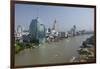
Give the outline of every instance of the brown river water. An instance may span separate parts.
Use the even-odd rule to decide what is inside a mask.
[[[69,60],[73,57],[77,57],[78,59],[79,55],[77,51],[80,46],[84,40],[87,40],[85,39],[89,37],[92,35],[82,35],[80,36],[72,37],[61,40],[57,42],[46,43],[42,45],[41,45],[38,47],[30,49],[25,49],[20,52],[19,53],[15,55],[15,66],[19,66],[30,65],[36,65],[45,64],[49,64],[64,63],[69,63]]]

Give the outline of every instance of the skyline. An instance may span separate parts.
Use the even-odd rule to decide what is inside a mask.
[[[91,31],[92,30],[93,32],[94,28],[94,9],[92,8],[85,8],[73,7],[69,7],[65,6],[67,7],[55,6],[40,5],[36,5],[22,4],[16,4],[15,7],[15,29],[16,31],[16,27],[19,25],[20,25],[26,30],[28,30],[32,19],[36,19],[34,18],[39,17],[40,19],[40,23],[45,25],[46,28],[50,28],[48,27],[52,28],[53,24],[56,18],[57,24],[57,28],[58,26],[59,31],[66,31],[70,30],[73,26],[74,25],[76,25],[77,29],[77,30],[81,30],[83,29]]]

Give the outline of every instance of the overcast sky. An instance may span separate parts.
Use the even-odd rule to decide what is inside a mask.
[[[35,17],[39,17],[40,21],[40,23],[45,25],[46,28],[50,27],[51,29],[55,19],[57,20],[57,24],[56,25],[58,26],[56,26],[59,30],[60,31],[67,31],[73,27],[73,25],[76,25],[78,31],[79,30],[83,30],[81,29],[89,30],[93,30],[94,28],[94,8],[84,8],[80,7],[82,8],[76,7],[68,7],[54,6],[38,5],[22,4],[16,4],[15,7],[15,30],[17,26],[20,25],[25,29],[28,30],[29,28],[29,27],[31,20],[37,18]]]

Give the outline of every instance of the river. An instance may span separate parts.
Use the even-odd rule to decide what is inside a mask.
[[[15,55],[15,66],[19,66],[32,65],[49,64],[64,63],[69,63],[69,60],[73,57],[79,57],[79,53],[78,55],[77,50],[80,46],[84,40],[87,40],[85,39],[89,37],[92,35],[82,35],[80,36],[72,37],[65,39],[61,40],[57,42],[46,43],[38,47],[30,49],[25,49],[20,52],[19,53]]]

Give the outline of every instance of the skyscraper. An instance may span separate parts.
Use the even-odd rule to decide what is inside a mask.
[[[52,30],[55,30],[56,24],[56,20],[55,20],[53,25]]]
[[[31,23],[29,27],[29,31],[32,39],[34,41],[32,42],[37,42],[41,43],[43,39],[44,37],[45,39],[45,26],[42,24],[41,23],[38,17],[36,19],[32,19]]]
[[[37,31],[38,33],[38,24],[39,22],[37,17],[36,19],[32,19],[32,20],[29,27],[29,32],[34,40],[37,40],[38,39],[37,35],[38,35]]]
[[[21,37],[22,35],[23,30],[21,25],[18,25],[17,27],[17,31],[16,34],[17,32],[17,37]]]

